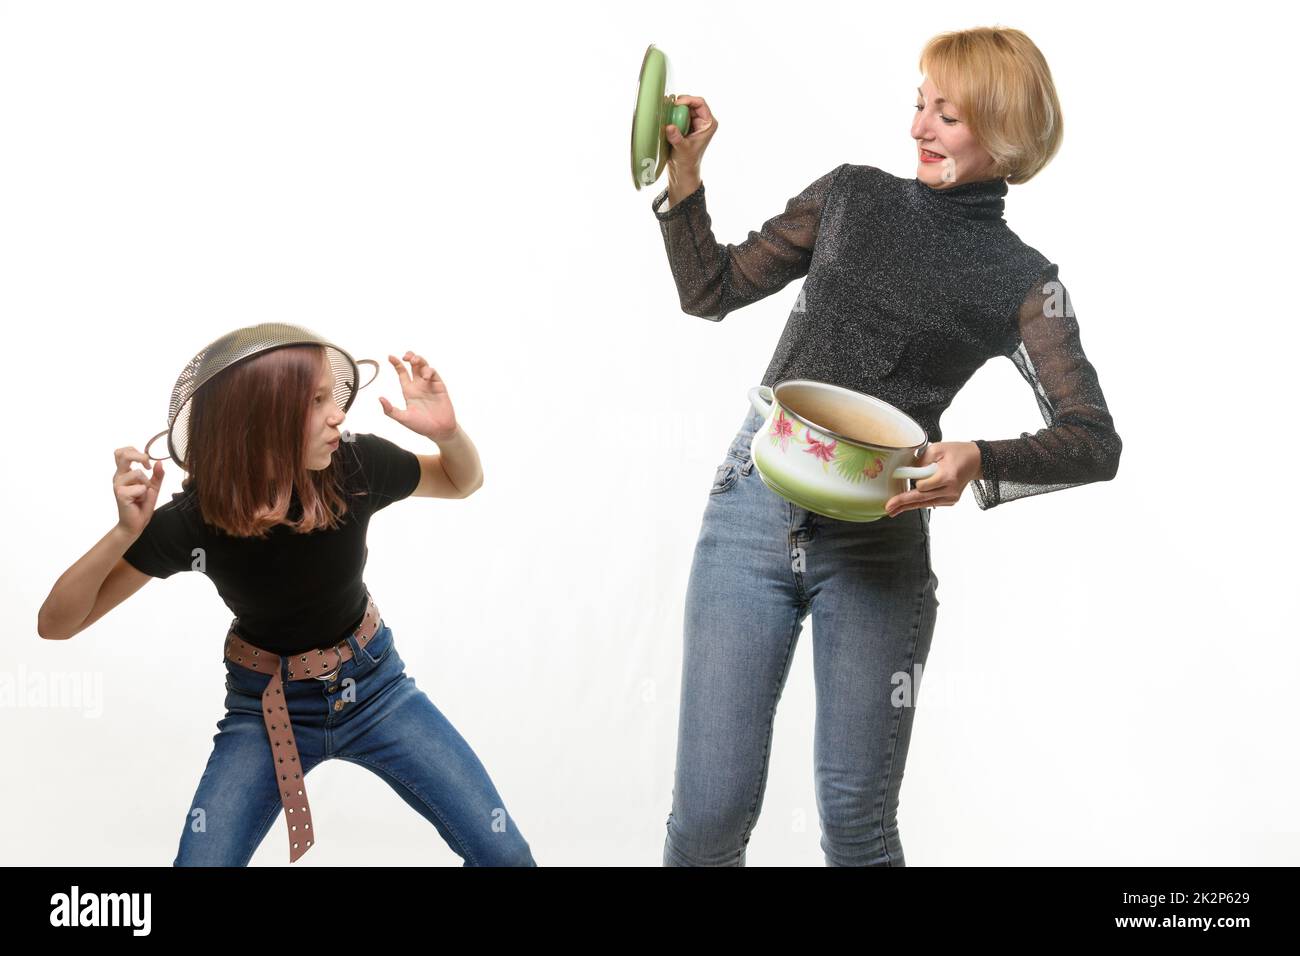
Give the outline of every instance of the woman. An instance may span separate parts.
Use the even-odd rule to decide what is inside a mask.
[[[824,855],[828,865],[905,865],[896,816],[913,718],[911,690],[928,655],[938,604],[929,540],[931,509],[955,504],[970,483],[981,510],[1015,499],[1115,477],[1121,445],[1053,263],[1018,238],[1001,218],[1008,183],[1026,183],[1050,161],[1062,141],[1060,110],[1047,63],[1025,33],[1008,28],[980,28],[935,36],[920,56],[921,81],[911,131],[918,149],[916,177],[906,180],[873,167],[843,164],[816,180],[739,246],[716,242],[706,208],[699,161],[719,125],[702,97],[678,97],[692,112],[689,136],[670,126],[669,186],[653,203],[684,312],[716,321],[807,276],[761,384],[801,377],[831,383],[880,397],[917,419],[931,440],[918,464],[937,463],[938,472],[885,502],[889,518],[864,524],[834,520],[801,509],[768,490],[754,471],[748,446],[763,420],[749,408],[716,474],[694,555],[686,601],[683,674],[676,770],[664,852],[665,865],[741,865],[763,799],[775,711],[803,620],[812,614],[816,687],[815,776]],[[1009,356],[1033,388],[1047,427],[1016,439],[943,442],[938,420],[960,388],[988,357]]]
[[[226,710],[182,832],[175,865],[246,865],[283,808],[293,863],[316,843],[303,778],[316,765],[335,756],[375,772],[432,825],[467,865],[536,865],[479,758],[405,671],[393,637],[363,581],[368,523],[373,513],[407,497],[465,498],[479,487],[483,478],[476,449],[458,424],[443,381],[420,355],[388,356],[401,381],[405,411],[380,398],[385,414],[438,445],[439,454],[417,455],[373,434],[341,434],[353,382],[343,386],[344,405],[324,345],[295,345],[272,349],[227,368],[195,392],[182,464],[191,473],[169,503],[154,509],[164,470],[158,461],[150,478],[130,465],[150,459],[134,448],[117,449],[114,483],[119,519],[115,528],[60,578],[40,610],[40,636],[62,640],[80,633],[151,580],[185,570],[202,570],[237,616],[225,644]]]

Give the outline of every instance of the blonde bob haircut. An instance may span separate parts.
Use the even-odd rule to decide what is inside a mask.
[[[975,140],[989,153],[995,164],[992,178],[1005,178],[1011,184],[1023,184],[1033,178],[1058,153],[1063,133],[1061,109],[1050,71],[1043,55],[1026,34],[1014,28],[995,26],[948,32],[932,37],[919,57],[919,68],[957,108]]]

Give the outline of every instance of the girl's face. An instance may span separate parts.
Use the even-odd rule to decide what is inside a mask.
[[[926,76],[918,90],[916,114],[911,127],[911,135],[917,142],[918,180],[934,188],[947,188],[964,183],[994,178],[992,157],[976,142],[955,106],[944,100],[941,93]],[[940,156],[927,155],[927,150]]]
[[[320,470],[328,467],[341,439],[340,427],[346,416],[333,400],[334,377],[327,363],[317,387],[308,416],[306,443],[307,449],[306,467],[310,470]]]

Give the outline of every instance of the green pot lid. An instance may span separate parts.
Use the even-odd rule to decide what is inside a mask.
[[[667,94],[670,72],[667,56],[652,43],[647,49],[641,68],[631,134],[631,170],[634,183],[637,189],[652,185],[659,179],[667,162],[670,148],[665,132],[666,125],[676,125],[685,136],[690,132],[689,108],[675,104],[673,95]]]

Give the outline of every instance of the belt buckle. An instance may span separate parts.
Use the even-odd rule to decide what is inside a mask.
[[[339,666],[328,675],[314,675],[315,679],[323,681],[328,681],[332,680],[338,675],[341,670],[341,662]],[[341,656],[345,642],[341,641],[332,648],[337,650]]]

